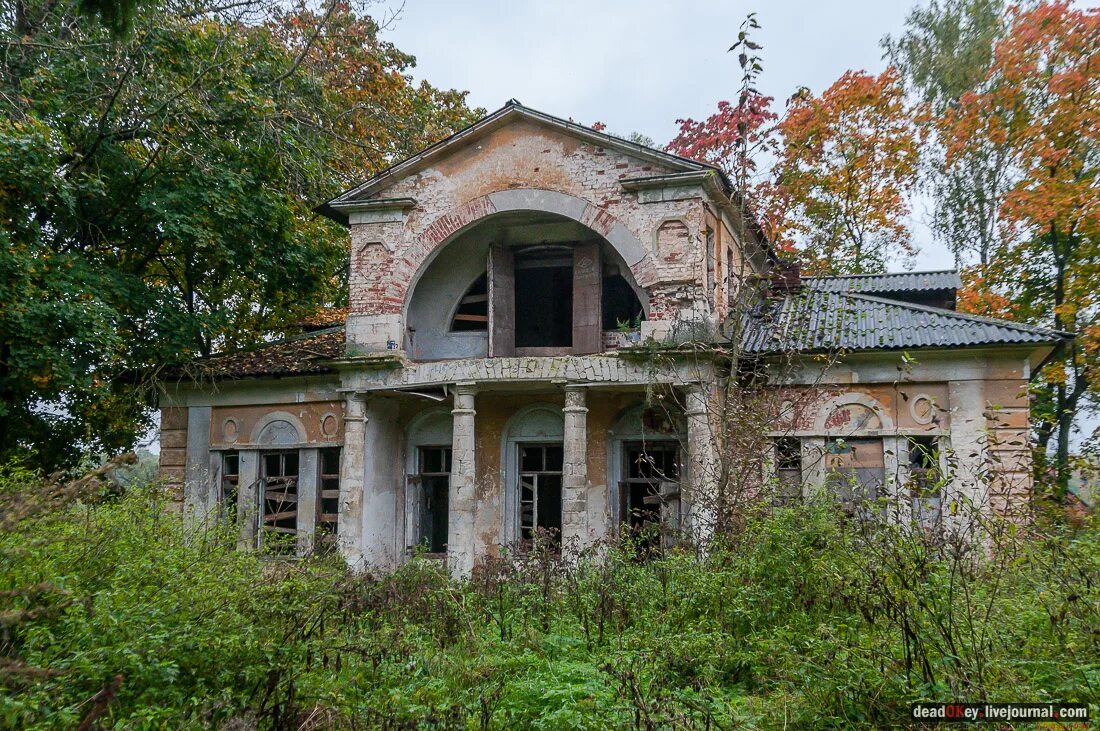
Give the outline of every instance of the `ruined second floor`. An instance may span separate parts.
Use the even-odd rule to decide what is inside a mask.
[[[733,202],[729,181],[715,168],[603,134],[513,103],[326,204],[324,212],[349,226],[351,236],[347,341],[348,355],[395,349],[414,362],[458,358],[589,354],[613,349],[633,340],[674,336],[678,328],[714,327],[721,322],[740,286],[765,268],[767,255],[758,231]]]

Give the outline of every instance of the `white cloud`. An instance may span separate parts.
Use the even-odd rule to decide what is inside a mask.
[[[628,0],[535,0],[531,2],[495,0],[406,0],[402,14],[385,37],[418,59],[415,75],[439,86],[469,90],[471,104],[495,110],[513,96],[533,108],[588,124],[602,120],[615,133],[641,132],[662,143],[677,134],[676,118],[707,116],[719,100],[733,96],[741,75],[733,54],[726,53],[747,13],[755,10],[761,27],[754,37],[763,47],[764,72],[760,91],[775,97],[779,106],[801,85],[819,93],[848,69],[880,70],[885,67],[879,42],[885,34],[899,32],[911,2],[893,0],[773,0],[767,3]],[[933,242],[924,222],[923,205],[914,211],[914,238],[922,250],[915,262],[920,269],[952,267],[951,254]]]

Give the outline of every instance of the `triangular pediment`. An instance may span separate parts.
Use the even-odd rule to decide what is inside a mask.
[[[607,134],[573,122],[526,107],[512,99],[504,106],[460,131],[410,157],[395,164],[361,184],[329,201],[319,208],[320,212],[340,220],[347,220],[340,208],[380,197],[387,189],[409,176],[461,151],[468,146],[507,126],[520,123],[532,123],[561,135],[568,136],[599,147],[616,150],[624,154],[652,164],[667,172],[675,173],[692,172],[714,172],[728,186],[728,181],[718,168]]]

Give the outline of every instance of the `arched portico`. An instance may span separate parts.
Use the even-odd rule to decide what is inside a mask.
[[[395,273],[408,272],[402,312],[406,312],[413,286],[436,255],[449,243],[466,230],[493,215],[513,211],[526,211],[552,214],[572,220],[590,229],[608,242],[627,265],[634,279],[640,287],[647,288],[655,282],[656,269],[649,250],[633,232],[605,210],[584,199],[554,190],[529,188],[498,191],[476,198],[456,207],[437,217],[427,226],[401,258],[401,265],[395,268]]]
[[[649,294],[635,276],[635,270],[645,272],[648,255],[635,237],[581,199],[552,191],[516,190],[491,194],[468,204],[429,225],[419,241],[434,241],[444,229],[454,229],[432,248],[415,246],[406,253],[406,265],[399,269],[414,272],[403,299],[401,343],[414,361],[509,355],[555,355],[595,353],[603,350],[604,333],[618,330],[626,322],[638,329],[649,314]],[[618,246],[608,236],[618,237]]]

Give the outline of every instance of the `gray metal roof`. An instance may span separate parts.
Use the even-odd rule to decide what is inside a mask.
[[[805,285],[814,289],[829,292],[845,292],[874,294],[879,293],[953,290],[963,287],[958,270],[941,270],[943,271],[906,272],[837,276],[813,277],[802,278]]]
[[[793,352],[914,349],[931,347],[940,348],[1019,344],[1055,344],[1071,336],[1065,333],[999,320],[861,294],[824,291],[813,286],[806,286],[801,291],[789,294],[784,298],[763,303],[747,316],[742,338],[743,352],[758,354]]]

